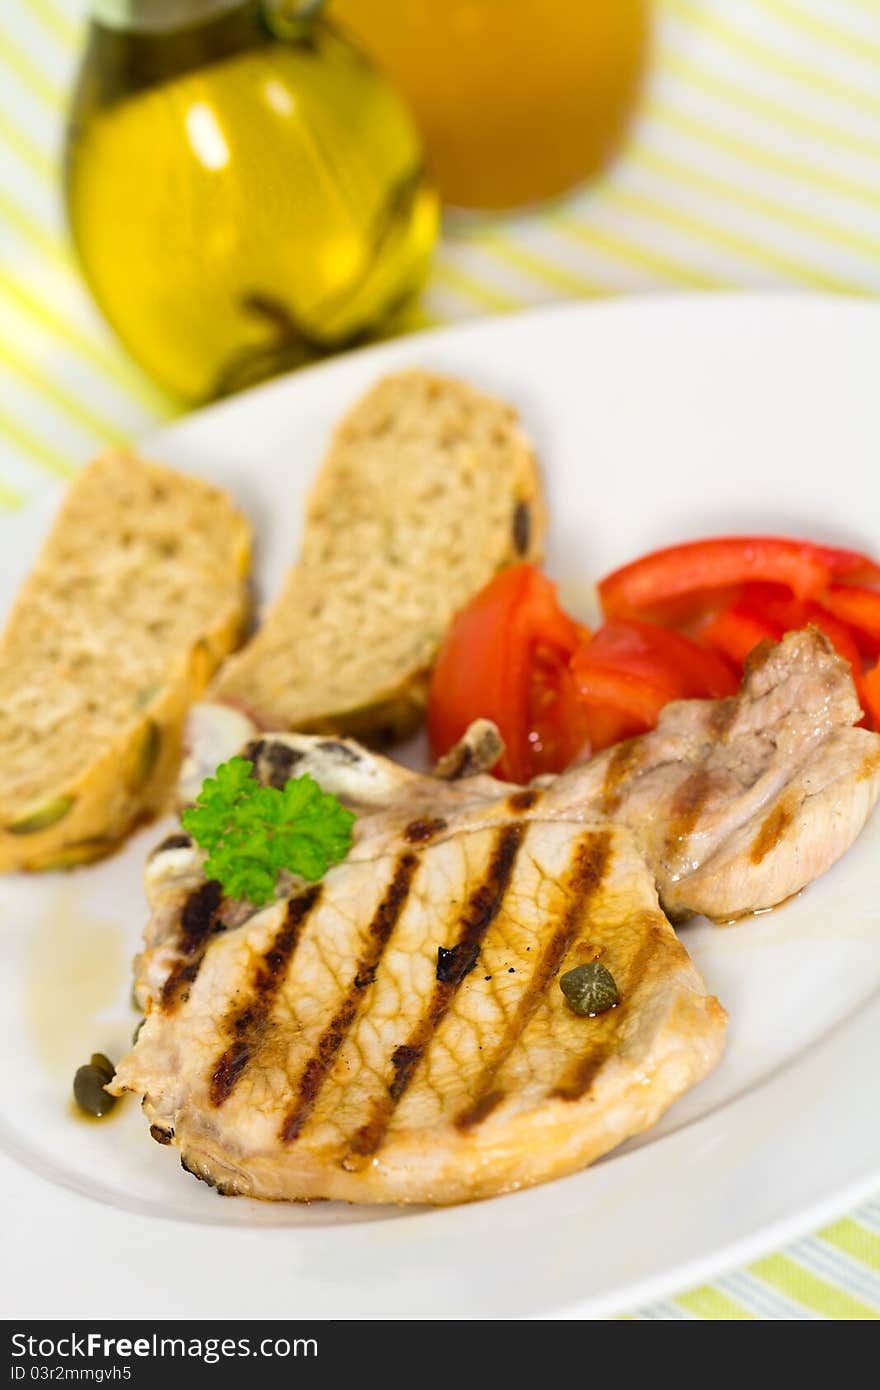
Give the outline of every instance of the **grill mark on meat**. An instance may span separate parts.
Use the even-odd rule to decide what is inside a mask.
[[[538,801],[540,796],[538,789],[528,788],[512,793],[507,800],[508,809],[515,814],[522,814],[532,809]]]
[[[358,764],[361,759],[356,750],[336,740],[324,740],[318,744],[318,749],[332,755],[339,761],[352,765]]]
[[[442,947],[438,947],[438,957],[435,975],[437,980],[446,983],[459,984],[474,967],[478,957],[480,948],[479,943],[460,944],[450,949]]]
[[[243,756],[253,763],[257,779],[262,783],[282,791],[292,774],[293,767],[304,757],[303,753],[277,741],[261,739],[249,743],[243,752]]]
[[[642,745],[639,739],[629,739],[617,745],[609,757],[602,788],[600,801],[602,814],[611,815],[619,808],[622,798],[625,781],[635,769],[642,755]]]
[[[680,845],[693,831],[703,809],[712,784],[712,775],[706,768],[700,767],[690,774],[675,791],[669,810],[665,845],[666,855],[673,855]]]
[[[179,848],[190,848],[193,844],[192,838],[188,834],[180,832],[181,833],[173,833],[165,837],[151,852],[149,857],[151,859],[163,852]]]
[[[408,852],[399,857],[390,883],[369,925],[367,936],[367,947],[359,959],[353,981],[341,1005],[318,1043],[316,1052],[305,1065],[298,1082],[298,1099],[286,1115],[280,1130],[281,1141],[287,1145],[298,1138],[313,1110],[333,1062],[357,1017],[367,990],[372,983],[386,946],[405,908],[418,863],[417,855]]]
[[[601,889],[610,860],[610,833],[604,832],[585,836],[576,844],[566,882],[569,901],[553,934],[539,957],[532,976],[505,1029],[496,1052],[484,1067],[476,1083],[472,1100],[452,1121],[461,1132],[472,1129],[484,1120],[504,1098],[504,1092],[496,1084],[499,1073],[522,1036],[530,1020],[545,996],[547,987],[557,974],[580,928],[591,901]]]
[[[230,1013],[222,1029],[233,1039],[218,1060],[213,1071],[209,1088],[209,1100],[217,1108],[228,1099],[262,1042],[270,1012],[288,971],[290,962],[308,918],[321,896],[321,885],[314,885],[303,894],[290,900],[282,926],[276,932],[268,949],[260,956],[250,982],[250,1000]]]
[[[713,701],[709,707],[707,719],[707,729],[710,736],[717,741],[723,742],[738,713],[739,701],[736,696],[730,696]]]
[[[656,940],[659,933],[655,923],[645,928],[642,942],[632,959],[624,981],[617,979],[621,1002],[617,1007],[596,1017],[585,1020],[585,1027],[593,1030],[593,1036],[585,1054],[568,1071],[549,1093],[549,1098],[570,1101],[580,1100],[589,1092],[595,1078],[608,1058],[617,1051],[621,1034],[627,1020],[627,999],[634,994],[656,949]]]
[[[762,823],[750,848],[750,860],[753,865],[759,865],[772,850],[776,848],[794,819],[794,808],[783,799],[770,812]]]
[[[411,821],[404,830],[404,838],[410,843],[416,844],[426,842],[447,828],[447,821],[442,818],[421,818]]]
[[[743,667],[743,682],[757,675],[771,657],[777,644],[770,638],[765,638],[756,645],[746,658]]]
[[[454,765],[445,774],[446,780],[452,781],[466,778],[474,765],[475,759],[473,749],[467,744],[461,744],[458,748]]]
[[[354,1132],[342,1162],[344,1168],[354,1171],[381,1147],[396,1108],[405,1093],[441,1022],[447,1013],[464,977],[464,972],[455,979],[436,979],[427,1011],[412,1029],[405,1043],[395,1049],[390,1059],[393,1076],[388,1087],[388,1094],[374,1100],[368,1120]],[[518,852],[524,838],[526,828],[522,823],[500,827],[485,880],[470,896],[460,919],[459,937],[454,948],[462,959],[475,950],[477,955],[490,927],[498,915],[511,880]]]
[[[169,1013],[188,997],[190,987],[196,978],[210,938],[216,932],[224,929],[218,918],[222,902],[222,888],[216,880],[208,880],[188,895],[182,909],[176,949],[181,957],[171,969],[163,985],[161,996],[161,1008]]]

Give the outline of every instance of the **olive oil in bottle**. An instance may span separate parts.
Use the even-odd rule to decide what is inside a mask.
[[[66,196],[73,237],[89,285],[112,326],[145,369],[171,392],[194,401],[225,393],[363,337],[416,290],[425,274],[437,228],[437,201],[425,176],[420,141],[407,110],[384,78],[319,16],[313,0],[93,0],[93,19],[70,122],[66,167]]]

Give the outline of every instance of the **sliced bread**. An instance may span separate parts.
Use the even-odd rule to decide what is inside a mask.
[[[266,728],[350,734],[367,741],[382,742],[408,733],[422,718],[430,669],[451,617],[501,568],[518,560],[539,558],[546,524],[540,479],[533,451],[512,408],[456,380],[410,371],[382,379],[339,423],[310,497],[301,554],[256,636],[221,668],[209,697],[240,704]]]
[[[0,645],[0,870],[66,867],[105,855],[135,823],[162,810],[176,778],[186,709],[208,683],[218,664],[240,642],[247,608],[246,581],[250,550],[250,526],[222,490],[122,451],[114,451],[85,468],[72,483],[35,568],[20,591]]]

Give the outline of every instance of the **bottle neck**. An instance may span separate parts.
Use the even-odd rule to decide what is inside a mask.
[[[104,27],[121,30],[160,33],[201,23],[242,5],[243,0],[91,0],[91,16]]]

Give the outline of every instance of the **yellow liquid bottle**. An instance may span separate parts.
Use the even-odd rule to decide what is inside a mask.
[[[551,199],[599,171],[619,149],[636,102],[649,49],[649,0],[330,0],[330,13],[379,62],[410,103],[425,136],[433,176],[445,201],[462,207],[500,209]]]
[[[319,17],[287,19],[288,0],[93,0],[93,18],[68,132],[66,191],[70,225],[85,275],[103,311],[135,358],[167,389],[194,402],[222,394],[366,336],[417,289],[426,271],[437,228],[436,198],[425,176],[420,138],[404,104],[371,64]]]

